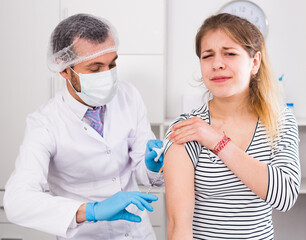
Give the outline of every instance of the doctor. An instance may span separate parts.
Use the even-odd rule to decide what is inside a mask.
[[[153,159],[157,154],[151,149],[162,144],[159,140],[147,141],[154,137],[147,119],[145,106],[138,91],[128,83],[118,81],[116,66],[118,43],[116,31],[106,20],[84,14],[76,14],[60,22],[51,35],[48,66],[52,71],[60,73],[66,80],[66,88],[43,106],[27,117],[27,125],[23,142],[21,146],[15,169],[6,185],[4,200],[5,211],[9,220],[14,223],[56,235],[58,239],[88,240],[93,239],[145,239],[149,240],[156,239],[147,214],[145,210],[154,211],[150,203],[157,200],[157,196],[139,192],[137,181],[150,186],[162,164],[162,157],[157,163]],[[161,179],[156,185],[164,185]],[[46,193],[47,185],[51,193]]]

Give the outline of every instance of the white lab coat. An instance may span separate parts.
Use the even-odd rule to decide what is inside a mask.
[[[14,223],[57,235],[59,239],[71,238],[75,240],[105,239],[140,239],[156,239],[146,212],[136,211],[142,218],[142,223],[131,223],[127,221],[106,221],[94,223],[90,222],[76,224],[75,215],[80,205],[89,201],[101,201],[120,191],[134,191],[139,189],[135,177],[140,182],[147,185],[154,179],[155,173],[150,172],[145,168],[144,155],[147,140],[154,138],[146,114],[146,109],[139,93],[134,87],[127,83],[120,82],[116,96],[106,107],[104,119],[104,134],[103,139],[83,118],[88,108],[77,101],[71,96],[66,88],[37,111],[27,117],[27,125],[24,140],[21,146],[15,169],[6,185],[4,200],[5,211],[9,220]],[[50,194],[44,192],[49,185]],[[131,211],[134,206],[129,207]]]

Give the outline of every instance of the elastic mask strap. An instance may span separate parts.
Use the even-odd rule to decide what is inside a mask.
[[[79,93],[73,86],[70,80],[68,79],[67,79],[73,89],[76,93]],[[78,75],[78,73],[76,73],[69,65],[69,67],[74,73]]]
[[[73,67],[72,69],[69,65],[69,67],[73,72],[79,76],[79,74],[73,70]]]

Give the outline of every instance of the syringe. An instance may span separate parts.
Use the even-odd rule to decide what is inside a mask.
[[[152,189],[155,183],[160,177],[163,170],[164,165],[163,167],[162,165],[162,167],[159,171],[158,173],[153,180],[151,184],[146,193],[150,193],[150,192]]]
[[[149,193],[152,189],[155,183],[160,177],[163,170],[163,167],[165,166],[162,166],[158,173],[153,180],[151,184],[146,193]],[[165,149],[164,146],[161,148],[153,148],[153,149],[157,154],[157,155],[154,159],[155,163],[156,162],[158,161],[160,157],[163,153]]]

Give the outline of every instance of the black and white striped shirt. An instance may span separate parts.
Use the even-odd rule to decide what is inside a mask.
[[[211,240],[216,239],[273,239],[272,208],[282,211],[286,211],[290,209],[297,199],[300,183],[300,168],[298,150],[298,130],[295,118],[289,110],[285,109],[281,115],[279,122],[280,126],[280,132],[278,137],[274,140],[272,144],[267,141],[265,128],[259,119],[252,139],[246,151],[251,156],[259,161],[266,163],[268,167],[269,179],[267,196],[265,201],[256,195],[236,177],[216,155],[208,149],[197,142],[189,142],[185,143],[185,148],[195,168],[195,176],[194,180],[195,194],[195,205],[193,223],[193,235],[194,239],[207,239]],[[171,125],[195,116],[199,117],[210,124],[210,113],[207,105],[206,104],[189,114],[183,114]],[[165,142],[167,151],[172,144],[167,138],[170,132],[168,131]]]

